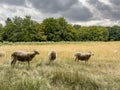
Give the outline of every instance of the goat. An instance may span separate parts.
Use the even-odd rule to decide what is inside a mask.
[[[85,54],[79,52],[75,53],[74,57],[75,55],[75,61],[80,61],[78,60],[85,61],[85,63],[88,62],[88,61],[92,55],[95,55],[91,52],[89,52]]]
[[[49,60],[49,64],[57,58],[57,53],[55,51],[51,51],[48,55]]]
[[[11,65],[13,68],[17,60],[23,62],[28,62],[28,66],[30,66],[30,62],[35,56],[36,55],[40,54],[39,53],[39,51],[38,50],[34,50],[36,51],[29,53],[31,52],[20,51],[16,51],[11,54],[11,58],[13,58],[12,63],[11,61]]]

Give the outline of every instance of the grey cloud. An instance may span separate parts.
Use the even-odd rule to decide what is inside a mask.
[[[52,16],[56,15],[65,17],[67,19],[72,22],[73,21],[85,21],[89,20],[92,16],[92,14],[89,10],[89,9],[82,5],[79,1],[80,0],[0,0],[0,3],[10,5],[15,5],[17,8],[18,4],[19,6],[23,6],[23,8],[26,7],[26,4],[30,4],[33,6],[31,7],[36,9],[43,14],[47,16],[48,15],[50,14]],[[15,13],[17,11],[15,7],[14,9],[12,8],[9,9],[10,12],[14,12]]]
[[[25,0],[0,0],[0,4],[4,4],[13,5],[24,5],[25,4]]]
[[[118,20],[120,17],[120,6],[117,6],[113,5],[113,3],[110,4],[112,5],[107,5],[97,0],[90,0],[88,1],[92,6],[93,4],[93,7],[97,9],[102,15],[103,18],[105,18],[113,20]],[[114,1],[112,0],[111,0],[112,2]],[[118,0],[114,0],[116,1]],[[117,2],[113,2],[115,3]]]
[[[90,20],[93,16],[93,15],[89,10],[89,9],[83,6],[81,5],[83,4],[78,3],[80,4],[75,5],[77,6],[70,7],[72,8],[67,11],[63,13],[65,14],[62,14],[67,18],[73,21],[85,21]]]
[[[112,21],[119,21],[120,17],[120,0],[109,0],[110,4],[105,4],[103,0],[84,0],[84,2],[77,0],[0,0],[0,5],[1,13],[5,14],[4,15],[4,18],[3,16],[1,17],[0,15],[0,20],[2,20],[9,16],[11,17],[15,15],[22,16],[27,15],[25,14],[31,15],[35,20],[37,17],[37,20],[42,19],[48,17],[57,17],[62,16],[66,18],[70,23],[77,22],[86,22],[90,20],[104,20],[106,19]],[[4,7],[4,3],[6,6],[8,7]]]
[[[60,14],[60,15],[65,17],[66,18],[70,21],[70,20],[73,21],[80,21],[78,20],[84,21],[89,20],[92,16],[92,14],[89,10],[89,9],[84,6],[77,0],[50,0],[52,1],[48,0],[43,0],[45,1],[41,0],[30,0],[30,1],[33,6],[34,7],[39,10],[43,12],[44,13],[49,13],[56,14],[56,13]]]
[[[92,4],[94,4],[92,3],[96,4],[98,0],[88,0],[86,1]]]
[[[79,2],[78,0],[29,0],[33,6],[34,7],[39,10],[46,13],[48,12],[49,13],[56,13],[67,10],[68,9],[73,5]]]
[[[120,0],[110,0],[110,2],[116,5],[120,5]]]

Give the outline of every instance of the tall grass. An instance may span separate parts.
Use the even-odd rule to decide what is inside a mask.
[[[4,51],[6,52],[6,56],[0,58],[0,90],[120,90],[120,69],[119,71],[120,63],[120,42],[76,42],[68,43],[62,42],[64,43],[57,43],[42,44],[33,45],[35,44],[29,45],[25,44],[15,45],[14,44],[8,45],[3,45],[0,47],[0,51]],[[10,64],[11,60],[10,55],[13,51],[17,50],[34,51],[32,50],[37,49],[40,51],[40,55],[35,57],[31,62],[30,69],[27,64],[27,63],[18,62],[15,64],[15,68],[11,68]],[[94,56],[90,58],[89,62],[86,65],[85,63],[81,61],[79,62],[75,62],[73,56],[76,51],[84,52],[86,52],[90,51],[94,52]],[[57,60],[53,63],[49,65],[47,65],[48,61],[48,52],[52,50],[56,50],[58,54],[58,56]]]

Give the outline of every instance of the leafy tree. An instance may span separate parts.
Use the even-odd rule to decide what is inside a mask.
[[[14,32],[14,25],[12,21],[10,21],[12,20],[8,18],[6,21],[6,26],[5,24],[3,35],[2,33],[3,40],[8,41],[12,41],[13,36]]]
[[[0,22],[0,42],[3,42],[2,33],[3,35],[3,26]]]
[[[37,24],[36,26],[37,32],[38,41],[47,41],[47,35],[46,37],[44,30],[43,32],[42,25],[41,24]]]
[[[68,33],[67,37],[68,35],[67,40],[70,41],[78,41],[78,31],[70,24],[67,25],[67,32],[68,30],[67,35]]]
[[[91,26],[89,27],[81,27],[79,31],[79,37],[80,35],[79,39],[80,37],[80,41],[107,41],[108,39],[108,34],[109,36],[108,29],[107,28],[100,26]]]
[[[79,30],[81,27],[81,25],[76,24],[72,26],[77,30]]]
[[[23,20],[22,25],[22,29],[23,41],[36,41],[37,40],[37,36],[36,33],[37,35],[36,24],[32,21],[30,16],[26,16]]]
[[[44,20],[41,25],[41,29],[44,31],[46,36],[47,36],[47,40],[50,41],[57,41],[56,38],[57,40],[57,36],[59,29],[59,24],[58,24],[56,19],[52,18],[48,18]],[[59,38],[59,37],[58,36],[58,38]]]
[[[16,42],[24,41],[28,42],[26,41],[41,41],[46,40],[46,37],[43,32],[39,27],[39,24],[36,22],[30,19],[32,18],[30,16],[26,16],[24,19],[20,17],[14,17],[13,19],[7,18],[5,27],[4,28],[4,32],[2,36],[3,38],[3,40],[8,41]]]
[[[110,27],[109,30],[109,40],[114,41],[120,41],[120,26],[112,26],[114,27]]]
[[[23,35],[25,34],[22,34],[22,27],[23,19],[20,17],[15,16],[13,19],[14,29],[12,41],[17,42],[23,41]]]
[[[25,16],[25,18],[23,18],[15,16],[15,17],[11,19],[12,18],[7,18],[5,22],[6,22],[6,25],[3,27],[0,23],[0,41],[4,40],[7,41],[18,42],[23,41],[28,42],[35,41],[105,41],[110,40],[119,41],[120,39],[120,26],[106,27],[101,26],[97,26],[81,27],[81,25],[74,25],[68,24],[64,18],[63,17],[57,18],[48,18],[44,19],[42,23],[40,25],[38,22],[31,20],[31,17],[29,16]]]
[[[70,41],[75,39],[73,37],[75,36],[73,35],[75,31],[74,27],[73,29],[71,25],[68,25],[68,24],[64,18],[62,17],[57,19],[52,18],[48,18],[43,21],[41,25],[42,25],[42,29],[44,30],[46,37],[47,35],[47,40],[50,41]]]

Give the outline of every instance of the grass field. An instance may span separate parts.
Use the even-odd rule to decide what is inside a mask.
[[[68,42],[52,43],[48,42],[50,43],[33,43],[29,45],[27,44],[18,44],[20,43],[14,44],[5,44],[0,46],[0,51],[4,51],[7,55],[4,57],[0,57],[0,90],[120,90],[120,42]],[[15,68],[11,68],[10,64],[11,62],[11,53],[16,50],[20,50],[31,51],[36,50],[34,49],[38,49],[40,51],[40,55],[36,56],[30,64],[30,69],[27,64],[27,63],[18,62],[15,64]],[[81,61],[77,62],[74,61],[74,56],[73,58],[74,53],[79,51],[85,53],[91,51],[95,54],[91,57],[87,64]],[[55,62],[50,65],[47,65],[48,61],[48,52],[52,50],[56,50],[58,56]]]

